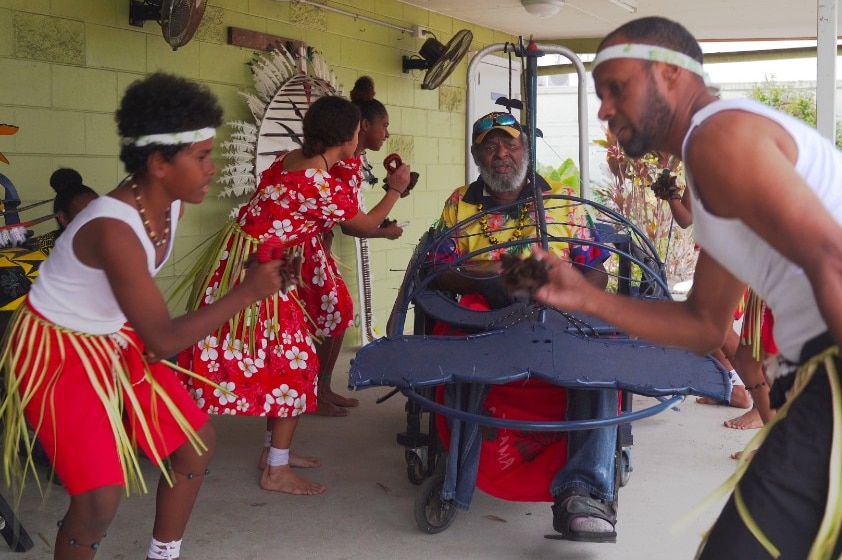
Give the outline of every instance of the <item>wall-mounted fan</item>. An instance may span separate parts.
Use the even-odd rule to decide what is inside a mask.
[[[464,29],[456,33],[446,46],[433,37],[426,40],[422,46],[419,52],[421,58],[403,56],[403,72],[407,73],[411,70],[427,70],[422,85],[422,89],[436,89],[452,73],[455,68],[467,54],[473,38],[472,31]]]
[[[148,20],[156,20],[161,26],[163,35],[165,40],[174,50],[185,45],[190,41],[199,25],[206,7],[207,0],[130,0],[129,9],[129,24],[138,27],[143,27],[144,22]]]

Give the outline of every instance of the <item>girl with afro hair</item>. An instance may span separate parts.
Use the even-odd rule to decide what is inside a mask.
[[[11,322],[0,360],[5,373],[6,395],[2,408],[6,447],[4,472],[24,478],[33,463],[27,457],[34,445],[26,424],[33,428],[70,496],[70,506],[58,525],[53,557],[60,559],[93,559],[116,513],[123,492],[147,491],[136,448],[161,469],[149,559],[178,559],[182,536],[213,451],[215,434],[207,418],[162,357],[173,355],[203,336],[239,310],[285,286],[278,261],[252,266],[231,293],[197,312],[172,318],[154,277],[169,258],[184,203],[200,203],[216,170],[211,159],[215,131],[223,114],[213,94],[195,83],[170,74],[154,73],[128,86],[116,115],[121,147],[120,156],[129,174],[112,192],[91,201],[67,226]],[[23,440],[24,462],[19,459],[18,442]]]

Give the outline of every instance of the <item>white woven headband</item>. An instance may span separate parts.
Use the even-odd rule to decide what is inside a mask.
[[[202,129],[190,131],[186,131],[174,133],[163,133],[147,135],[136,137],[125,137],[121,139],[121,144],[125,146],[132,145],[136,147],[144,147],[150,145],[171,145],[190,144],[206,140],[215,136],[215,128],[207,127]]]
[[[674,65],[694,73],[702,77],[706,85],[710,85],[710,78],[704,70],[702,64],[688,55],[661,46],[630,43],[606,47],[597,54],[592,64],[592,71],[601,63],[608,60],[622,58],[631,58],[657,62],[661,62]]]

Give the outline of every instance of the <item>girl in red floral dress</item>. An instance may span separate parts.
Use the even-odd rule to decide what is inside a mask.
[[[320,237],[313,237],[303,248],[302,270],[299,294],[312,325],[320,364],[318,379],[318,403],[316,414],[335,417],[348,415],[348,408],[360,404],[357,399],[335,393],[331,387],[332,373],[342,346],[345,330],[354,324],[353,302],[330,251],[333,235],[331,231]],[[353,157],[335,164],[330,170],[331,175],[345,183],[358,200],[360,187],[366,179],[362,164],[362,153],[367,150],[379,151],[388,137],[389,116],[385,106],[375,98],[374,83],[370,77],[362,76],[356,82],[350,94],[351,101],[360,109],[361,117],[357,146]],[[360,220],[360,223],[345,221],[340,224],[343,233],[356,237],[398,239],[404,230],[393,222],[386,223]],[[397,199],[387,190],[386,196],[372,209],[372,214],[387,216]]]
[[[267,439],[269,444],[260,484],[263,489],[296,494],[318,494],[324,492],[324,486],[299,476],[290,467],[316,467],[321,463],[317,458],[291,454],[290,449],[299,416],[315,407],[318,360],[297,290],[293,287],[250,306],[180,356],[181,364],[215,382],[217,386],[190,379],[185,380],[199,406],[211,414],[267,416]],[[259,187],[233,220],[217,236],[189,276],[198,282],[190,300],[193,307],[209,305],[239,282],[241,272],[262,243],[272,242],[300,255],[302,245],[330,230],[337,223],[382,220],[385,215],[358,215],[357,194],[327,172],[335,163],[353,155],[357,142],[359,111],[352,103],[337,96],[328,96],[315,101],[303,118],[303,147],[282,155],[262,175]],[[408,182],[409,169],[397,169],[395,176],[405,176],[404,187]],[[391,196],[398,198],[401,192],[397,187]]]

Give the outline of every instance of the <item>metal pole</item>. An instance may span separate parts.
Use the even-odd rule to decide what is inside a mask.
[[[536,43],[530,39],[529,43],[524,47],[522,40],[519,46],[520,55],[526,59],[526,77],[524,81],[525,89],[524,96],[526,100],[526,115],[527,127],[530,143],[529,165],[527,175],[534,191],[535,205],[535,211],[541,235],[541,245],[544,250],[549,250],[545,211],[543,201],[543,194],[535,179],[536,156],[537,100],[537,59],[545,54],[538,47]]]
[[[836,106],[835,96],[836,84],[837,28],[838,0],[817,0],[818,6],[817,33],[817,75],[816,92],[817,130],[831,141],[835,141],[836,125]]]
[[[546,53],[555,53],[564,56],[570,60],[576,70],[578,78],[578,110],[579,132],[579,159],[580,185],[580,196],[590,200],[592,195],[589,176],[589,149],[587,97],[587,75],[584,64],[572,50],[564,46],[552,44],[538,44],[538,49]],[[470,154],[472,129],[473,123],[478,116],[473,113],[472,106],[470,102],[474,93],[474,86],[479,66],[485,56],[498,52],[504,52],[507,45],[512,46],[509,42],[489,45],[475,54],[469,63],[467,75],[466,141],[466,154]],[[471,175],[471,167],[466,162],[465,175],[465,185],[470,183],[476,178]],[[535,145],[531,147],[535,152]]]

